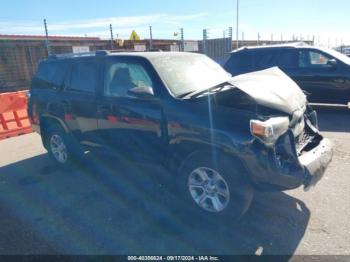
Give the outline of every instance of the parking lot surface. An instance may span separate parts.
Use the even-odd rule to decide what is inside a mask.
[[[167,174],[161,167],[117,159],[109,159],[92,155],[73,171],[57,170],[51,163],[38,134],[31,134],[0,141],[0,236],[0,254],[204,254],[319,254],[350,254],[350,110],[345,108],[327,107],[318,107],[320,129],[324,135],[332,140],[334,147],[334,158],[324,177],[316,186],[306,193],[302,189],[273,193],[257,193],[251,208],[239,223],[219,224],[215,227],[207,227],[204,221],[198,221],[198,226],[188,225],[178,220],[172,205],[176,205],[176,196],[168,193],[164,186],[155,179],[157,174]]]

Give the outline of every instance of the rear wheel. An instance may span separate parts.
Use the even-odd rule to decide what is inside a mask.
[[[189,157],[180,167],[177,188],[178,195],[181,199],[181,204],[177,213],[189,222],[204,221],[207,226],[209,222],[216,224],[224,220],[229,221],[233,221],[238,219],[246,212],[250,205],[253,197],[253,189],[247,179],[245,170],[239,162],[223,154],[218,154],[214,157],[211,153],[196,153]]]
[[[49,155],[55,164],[61,167],[66,168],[70,167],[74,160],[81,156],[80,154],[81,150],[74,142],[72,138],[70,138],[68,134],[66,134],[62,128],[56,125],[51,125],[48,129],[45,135],[46,145]]]

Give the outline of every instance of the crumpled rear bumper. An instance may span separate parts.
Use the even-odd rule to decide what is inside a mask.
[[[322,177],[326,169],[331,161],[333,156],[333,152],[332,145],[329,139],[323,138],[320,142],[320,144],[311,150],[302,154],[299,158],[299,162],[303,165],[305,169],[304,190],[308,190],[318,182]]]

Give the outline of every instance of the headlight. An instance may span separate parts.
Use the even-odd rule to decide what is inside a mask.
[[[288,117],[274,117],[265,121],[253,120],[250,121],[250,128],[252,135],[258,138],[267,145],[271,146],[275,143],[278,138],[288,130],[289,125],[289,121]]]

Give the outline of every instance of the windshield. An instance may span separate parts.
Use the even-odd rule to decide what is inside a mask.
[[[335,50],[327,48],[323,48],[323,51],[331,55],[342,62],[350,65],[350,58],[343,54]]]
[[[200,90],[204,90],[229,80],[232,76],[224,70],[221,66],[206,56],[205,55],[189,54],[183,54],[179,55],[174,55],[154,57],[152,59],[152,63],[162,79],[166,84],[173,94],[173,95],[177,97],[187,93]]]

